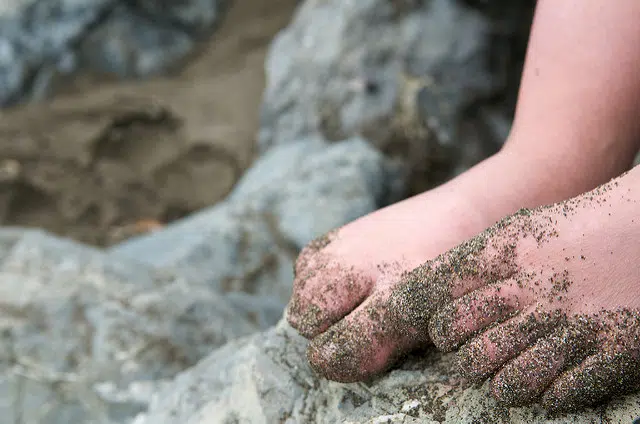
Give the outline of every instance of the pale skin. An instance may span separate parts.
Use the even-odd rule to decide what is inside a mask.
[[[640,258],[640,202],[640,170],[635,169],[599,191],[585,194],[629,169],[640,145],[640,2],[633,0],[538,0],[513,128],[502,150],[460,176],[435,189],[358,219],[302,252],[297,263],[293,296],[286,314],[289,322],[311,341],[308,354],[311,365],[318,373],[336,381],[363,381],[388,368],[399,355],[433,342],[444,351],[459,348],[459,365],[464,374],[476,380],[491,378],[494,397],[510,405],[541,401],[550,408],[570,408],[597,402],[640,383],[631,369],[640,367],[640,314],[640,276],[636,266]],[[480,233],[485,246],[471,255],[476,272],[441,272],[443,265],[459,259],[463,243]],[[484,229],[521,208],[533,208],[558,202],[556,206],[513,218],[509,223],[482,234]],[[569,353],[569,343],[578,350]],[[619,370],[607,368],[613,362]]]

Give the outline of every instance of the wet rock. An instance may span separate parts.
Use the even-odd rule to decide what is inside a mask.
[[[499,406],[489,397],[487,385],[476,387],[465,385],[451,369],[451,356],[429,351],[417,358],[410,359],[398,368],[370,383],[339,384],[315,377],[306,363],[305,350],[307,342],[283,321],[277,327],[266,332],[233,342],[211,354],[197,365],[181,374],[154,397],[149,412],[136,417],[135,424],[214,423],[240,422],[263,423],[279,422],[288,423],[332,423],[336,422],[377,424],[382,423],[436,423],[467,424],[550,423],[554,424],[631,422],[640,412],[640,399],[637,395],[618,400],[605,407],[569,415],[548,418],[539,407],[507,409]]]
[[[138,262],[121,258],[115,259],[98,250],[34,230],[2,229],[0,233],[0,280],[0,368],[3,378],[0,382],[0,414],[6,422],[59,424],[73,422],[127,422],[136,414],[146,409],[150,396],[162,383],[224,343],[263,328],[256,319],[205,287],[187,281],[170,270],[154,270]]]
[[[411,1],[364,0],[347,2],[338,0],[309,0],[301,4],[291,24],[276,37],[267,60],[267,87],[261,113],[262,125],[258,144],[263,151],[273,145],[292,142],[310,134],[320,133],[333,140],[361,134],[389,155],[402,157],[413,167],[421,167],[444,154],[448,163],[457,161],[457,151],[477,141],[457,136],[466,108],[492,91],[499,83],[487,67],[489,31],[488,21],[482,14],[460,2],[447,0]],[[477,160],[487,153],[480,151],[473,160]]]
[[[129,77],[141,77],[158,74],[177,64],[190,52],[195,42],[210,33],[221,16],[226,3],[222,0],[190,0],[178,2],[137,0],[133,1],[111,0],[22,0],[9,3],[5,2],[0,8],[0,106],[12,105],[27,100],[40,100],[48,94],[53,79],[60,75],[68,75],[80,69]]]

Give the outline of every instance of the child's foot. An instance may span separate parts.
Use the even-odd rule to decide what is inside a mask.
[[[532,207],[570,197],[598,185],[569,177],[572,172],[562,172],[568,177],[559,184],[555,173],[561,168],[544,156],[537,163],[531,160],[530,155],[503,151],[444,186],[362,218],[311,244],[303,250],[297,262],[293,296],[287,311],[288,321],[306,337],[313,338],[308,354],[312,367],[328,378],[340,381],[362,380],[382,371],[391,364],[396,356],[428,342],[427,331],[410,331],[390,318],[390,295],[404,273],[478,233],[504,216],[522,207]],[[436,304],[434,294],[425,294],[423,306],[404,311],[407,316],[420,315],[426,322]]]
[[[458,363],[464,375],[479,381],[493,375],[492,392],[497,399],[508,405],[526,404],[540,399],[549,409],[569,409],[598,402],[614,394],[640,388],[640,249],[640,167],[624,176],[579,197],[551,206],[518,213],[493,227],[416,272],[423,280],[405,283],[407,289],[427,285],[429,291],[453,300],[440,306],[430,320],[429,330],[432,341],[442,350],[451,350],[466,342],[458,353]],[[415,294],[402,298],[409,308],[422,308]]]

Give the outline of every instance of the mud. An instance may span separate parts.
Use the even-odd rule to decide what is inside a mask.
[[[274,35],[287,24],[297,2],[293,0],[278,0],[262,4],[247,0],[237,0],[227,13],[218,31],[182,66],[170,76],[142,82],[114,81],[110,76],[81,74],[55,83],[58,96],[45,103],[0,111],[0,224],[41,228],[91,244],[106,246],[138,233],[150,231],[201,208],[214,204],[226,196],[254,156],[254,140],[257,133],[259,105],[265,83],[263,67],[267,48]]]

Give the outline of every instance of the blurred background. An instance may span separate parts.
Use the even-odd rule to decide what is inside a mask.
[[[498,150],[509,131],[535,1],[523,0],[0,0],[0,303],[0,423],[129,423],[146,411],[154,394],[162,388],[171,393],[174,377],[232,340],[270,328],[279,321],[291,290],[293,261],[301,248],[313,238],[379,208],[438,185]],[[226,364],[208,370],[227,387]],[[215,398],[214,389],[195,384],[205,398]]]
[[[180,1],[112,0],[3,0],[0,4],[0,164],[0,223],[36,227],[94,245],[109,246],[133,235],[152,230],[224,199],[255,158],[272,146],[318,134],[332,143],[360,135],[390,158],[401,160],[409,175],[399,195],[403,197],[420,192],[452,176],[498,148],[508,132],[534,1],[466,1],[392,0],[301,5],[297,0],[184,0]]]

